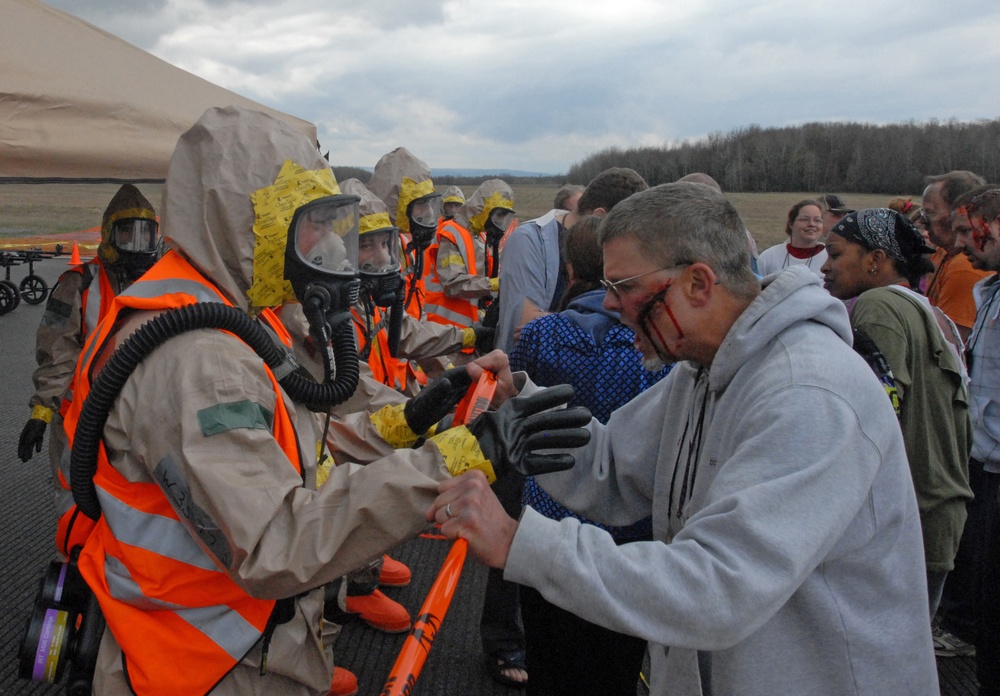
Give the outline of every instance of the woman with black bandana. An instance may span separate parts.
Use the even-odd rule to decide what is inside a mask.
[[[788,266],[803,265],[822,279],[823,275],[821,268],[826,260],[826,252],[822,240],[824,235],[822,212],[820,206],[815,200],[807,199],[798,202],[789,209],[785,231],[789,238],[788,242],[771,247],[762,252],[757,259],[758,273],[762,276],[773,274]]]
[[[883,353],[895,379],[899,401],[898,413],[921,518],[927,574],[930,617],[936,611],[946,575],[951,570],[966,518],[966,502],[973,496],[968,482],[968,459],[971,443],[966,374],[959,350],[960,341],[954,325],[913,289],[930,268],[924,239],[908,219],[894,210],[879,208],[851,213],[832,229],[827,241],[828,258],[823,267],[825,287],[836,297],[848,302],[852,327],[868,336]]]

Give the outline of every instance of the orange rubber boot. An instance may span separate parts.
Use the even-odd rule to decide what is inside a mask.
[[[355,696],[358,692],[358,682],[356,676],[351,672],[343,668],[335,666],[328,696]]]
[[[346,611],[352,614],[358,614],[362,620],[374,628],[389,633],[396,633],[408,631],[411,627],[411,619],[409,613],[402,605],[386,596],[377,588],[371,595],[346,596]]]
[[[408,585],[411,580],[411,571],[405,564],[389,557],[388,555],[383,555],[383,562],[378,581],[379,585],[390,587],[400,587]]]

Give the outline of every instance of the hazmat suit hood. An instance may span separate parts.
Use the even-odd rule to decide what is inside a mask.
[[[101,241],[98,247],[97,253],[102,263],[112,268],[119,262],[119,253],[111,243],[110,237],[113,224],[120,220],[130,218],[156,220],[156,215],[152,206],[135,185],[129,184],[123,184],[109,203],[103,215],[101,227]]]
[[[296,300],[290,284],[284,277],[284,257],[289,225],[296,209],[311,200],[340,193],[329,166],[310,139],[268,114],[233,106],[209,109],[181,136],[170,160],[164,191],[163,236],[168,247],[177,251],[220,288],[235,305],[247,311],[280,305]]]
[[[376,165],[367,188],[384,202],[393,224],[403,232],[410,232],[410,227],[406,209],[410,203],[417,199],[434,193],[434,187],[429,167],[404,147],[398,147],[381,158]]]
[[[442,203],[454,203],[465,204],[466,200],[461,188],[457,186],[450,186],[445,189],[442,200]]]
[[[343,180],[339,185],[342,193],[360,197],[359,210],[359,236],[369,232],[377,231],[394,227],[384,202],[356,178]]]
[[[471,231],[477,234],[484,231],[491,212],[497,208],[514,211],[514,196],[511,187],[501,179],[491,179],[482,183],[468,200],[466,206]]]

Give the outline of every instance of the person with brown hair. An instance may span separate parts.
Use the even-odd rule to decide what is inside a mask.
[[[761,252],[757,259],[758,273],[762,276],[770,275],[790,266],[803,265],[822,279],[821,268],[826,260],[826,253],[822,241],[824,237],[822,212],[820,206],[815,200],[807,199],[798,202],[790,208],[787,216],[785,232],[789,239],[786,243],[773,246]]]

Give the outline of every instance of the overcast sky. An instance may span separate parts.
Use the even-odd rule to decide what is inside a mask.
[[[962,121],[1000,118],[1000,4],[994,0],[913,0],[907,3],[876,0],[490,0],[46,0],[192,73],[248,97],[317,124],[321,144],[334,164],[372,167],[381,155],[402,144],[434,168],[503,168],[558,174],[595,151],[609,147],[659,146],[751,125],[780,126],[819,121],[897,122],[955,118]]]

